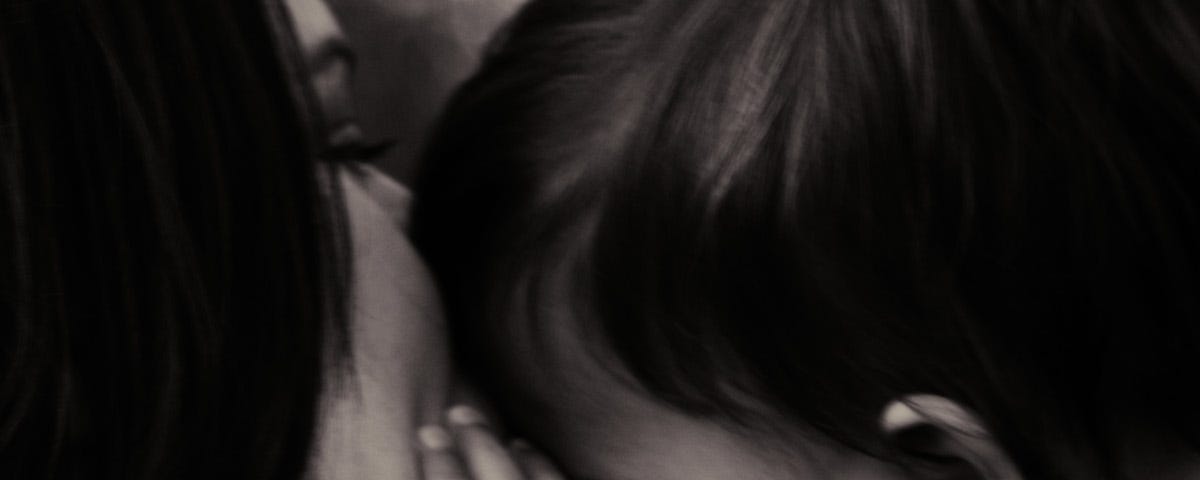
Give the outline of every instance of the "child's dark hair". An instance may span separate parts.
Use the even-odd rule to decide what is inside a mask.
[[[467,366],[489,369],[494,335],[507,333],[513,311],[534,317],[551,268],[570,266],[581,317],[596,320],[627,367],[656,395],[692,412],[738,416],[729,386],[769,401],[797,420],[852,446],[870,449],[880,409],[888,399],[916,391],[944,395],[976,410],[1025,471],[1037,479],[1065,475],[1062,458],[1071,457],[1115,477],[1117,443],[1132,429],[1149,429],[1200,446],[1200,394],[1192,387],[1200,367],[1200,216],[1200,5],[1182,1],[903,1],[545,0],[529,5],[498,41],[483,68],[455,97],[428,151],[415,219],[416,238],[438,275]]]

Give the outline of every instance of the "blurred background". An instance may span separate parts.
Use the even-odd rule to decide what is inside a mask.
[[[354,88],[362,128],[369,139],[394,139],[398,144],[377,162],[382,169],[409,185],[416,171],[416,160],[422,146],[422,141],[441,107],[455,87],[477,67],[482,50],[490,37],[526,0],[329,0],[359,58]]]

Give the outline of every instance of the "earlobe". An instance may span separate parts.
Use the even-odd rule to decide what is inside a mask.
[[[995,440],[977,415],[956,402],[937,395],[908,395],[892,401],[884,409],[880,418],[880,430],[901,455],[913,465],[918,478],[931,479],[1019,480],[1023,478],[1010,458]]]

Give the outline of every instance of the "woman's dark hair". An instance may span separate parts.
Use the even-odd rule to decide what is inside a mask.
[[[262,1],[232,0],[180,1],[146,0],[46,1],[0,0],[0,277],[0,476],[7,478],[298,478],[306,466],[315,423],[325,339],[342,331],[344,278],[336,196],[319,180],[309,128],[294,88],[298,75],[282,61],[278,9]]]
[[[1200,373],[1200,5],[1182,1],[904,1],[545,0],[532,2],[497,42],[483,68],[454,98],[429,148],[414,221],[416,240],[438,275],[467,366],[496,373],[496,335],[513,335],[513,324],[537,330],[538,301],[554,287],[552,269],[569,269],[576,316],[601,325],[605,342],[649,391],[687,411],[736,419],[744,414],[729,388],[766,400],[793,418],[851,446],[874,452],[878,415],[887,401],[916,391],[944,395],[976,410],[1025,471],[1036,479],[1068,475],[1068,463],[1088,465],[1101,475],[1117,476],[1121,443],[1134,431],[1150,431],[1200,446],[1200,391],[1191,387]]]

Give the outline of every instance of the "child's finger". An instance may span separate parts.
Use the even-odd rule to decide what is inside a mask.
[[[526,476],[528,480],[565,480],[565,478],[558,470],[549,459],[531,446],[522,441],[515,441],[512,445],[513,454]]]
[[[457,406],[448,410],[447,417],[457,442],[458,450],[473,480],[521,480],[525,479],[515,461],[490,430],[482,414],[476,409],[465,406]]]
[[[422,427],[418,430],[419,454],[423,480],[469,480],[460,462],[454,452],[454,442],[450,435],[444,428],[434,425]]]

